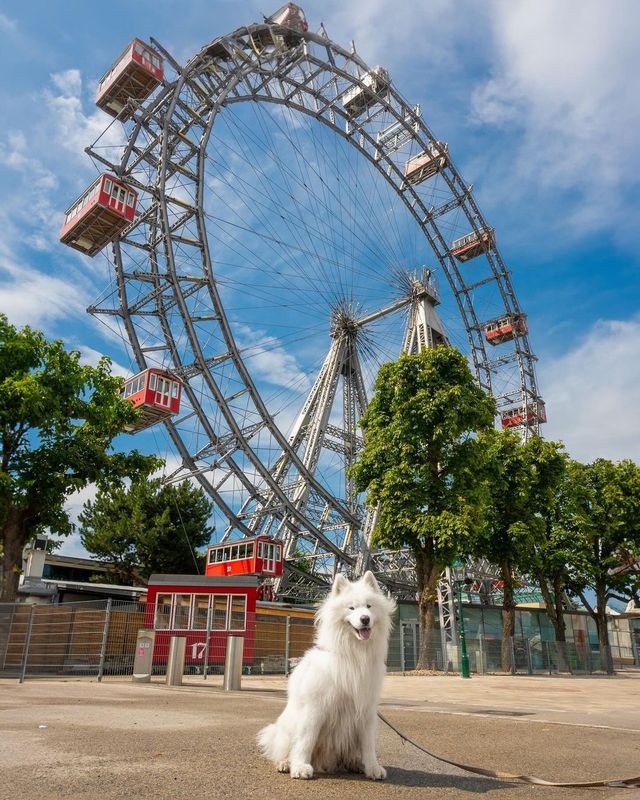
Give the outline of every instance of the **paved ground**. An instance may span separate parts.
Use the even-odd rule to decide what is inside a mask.
[[[284,703],[282,678],[244,678],[242,693],[222,693],[219,680],[191,680],[182,688],[109,681],[99,684],[86,680],[53,681],[31,680],[20,686],[15,680],[0,680],[0,798],[10,800],[99,800],[198,800],[206,798],[344,800],[432,798],[451,800],[482,795],[491,800],[619,798],[623,800],[640,800],[640,789],[553,789],[523,786],[472,776],[433,761],[384,728],[380,731],[379,754],[390,775],[385,783],[373,783],[358,776],[323,777],[304,783],[277,774],[259,755],[254,744],[255,731],[278,714]],[[640,674],[611,678],[475,677],[466,682],[457,677],[387,677],[382,711],[408,735],[447,757],[496,769],[531,772],[550,779],[572,780],[640,774]]]

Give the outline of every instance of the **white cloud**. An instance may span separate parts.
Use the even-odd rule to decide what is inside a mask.
[[[276,337],[259,330],[252,330],[249,326],[238,323],[236,327],[236,339],[241,350],[245,351],[244,359],[252,376],[264,380],[273,385],[285,387],[295,387],[296,391],[302,391],[310,388],[312,381],[300,367],[294,355],[287,352],[283,346]]]
[[[570,454],[579,460],[588,462],[600,457],[616,460],[624,458],[640,460],[640,417],[637,412],[640,407],[640,317],[627,321],[601,321],[594,325],[580,344],[561,357],[541,361],[540,371],[549,420],[544,429],[544,438],[564,441]]]
[[[80,363],[96,367],[99,361],[105,354],[85,345],[81,345],[77,347],[81,355]],[[122,365],[112,358],[111,361],[111,374],[115,376],[119,376],[125,378],[131,375],[133,370]]]
[[[6,14],[0,13],[0,32],[9,33],[15,32],[17,29],[17,22],[13,19],[9,18]]]
[[[516,3],[494,0],[492,14],[494,63],[491,77],[476,86],[471,99],[472,117],[477,123],[520,130],[513,183],[524,185],[524,192],[549,193],[577,190],[578,194],[565,208],[561,223],[579,232],[613,226],[627,215],[625,192],[638,189],[638,170],[640,163],[636,132],[640,124],[640,54],[636,34],[640,21],[640,6],[632,0],[621,0],[613,7],[595,0],[569,0],[560,4],[551,0],[532,0]]]
[[[79,285],[35,270],[9,256],[0,259],[0,310],[8,316],[11,323],[17,326],[27,325],[37,328],[47,328],[57,321],[84,314],[88,299]]]
[[[47,121],[48,129],[59,147],[71,154],[75,160],[80,160],[88,167],[90,163],[83,149],[100,138],[100,152],[106,158],[118,159],[119,149],[124,143],[125,139],[120,125],[112,123],[105,113],[96,108],[90,115],[83,112],[82,95],[83,84],[80,70],[70,69],[52,74],[51,79],[57,91],[53,92],[48,89],[44,92],[45,105],[49,112]]]

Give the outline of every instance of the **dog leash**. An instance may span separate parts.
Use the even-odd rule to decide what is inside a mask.
[[[640,788],[640,776],[615,780],[606,780],[582,782],[554,782],[533,776],[513,774],[508,772],[496,771],[473,766],[447,759],[432,752],[422,746],[402,732],[378,711],[378,717],[405,742],[407,742],[437,761],[456,767],[470,773],[492,778],[550,787],[579,788],[605,787],[612,788]]]

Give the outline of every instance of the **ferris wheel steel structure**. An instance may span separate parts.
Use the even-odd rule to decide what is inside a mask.
[[[347,50],[329,39],[323,27],[319,33],[291,31],[267,22],[243,27],[211,41],[183,67],[156,40],[151,41],[171,71],[147,101],[127,103],[126,142],[108,149],[100,139],[87,149],[88,154],[139,191],[141,212],[113,244],[112,257],[115,284],[88,311],[123,328],[140,370],[160,361],[183,381],[187,411],[164,423],[181,462],[168,479],[196,478],[227,520],[226,536],[253,536],[268,514],[291,539],[289,574],[322,588],[337,570],[353,573],[365,565],[358,554],[368,535],[362,507],[339,497],[287,437],[263,400],[239,346],[221,296],[207,226],[211,216],[206,203],[208,144],[219,115],[236,104],[255,102],[278,105],[317,121],[355,148],[386,183],[424,235],[440,270],[446,277],[468,340],[471,361],[480,386],[495,396],[499,409],[514,406],[535,410],[539,401],[533,356],[526,331],[490,354],[483,332],[487,321],[473,304],[477,293],[490,292],[496,315],[522,315],[508,271],[493,239],[471,268],[455,259],[451,245],[453,232],[481,234],[490,228],[450,157],[438,172],[438,192],[429,189],[431,178],[419,184],[405,180],[406,155],[442,146],[422,118],[419,107],[407,103],[391,82],[374,92],[366,80],[371,70],[353,48]],[[406,552],[375,560],[383,578],[408,580]],[[304,504],[294,500],[291,475],[285,484],[277,467],[283,456],[306,491]],[[349,113],[342,101],[352,91],[365,91],[370,99],[362,113]],[[293,559],[296,541],[307,541],[304,569],[298,569]],[[536,417],[522,429],[525,436],[539,432]],[[361,376],[356,376],[358,408],[363,405]],[[230,502],[224,488],[232,484],[239,501]],[[357,532],[346,548],[344,531]]]

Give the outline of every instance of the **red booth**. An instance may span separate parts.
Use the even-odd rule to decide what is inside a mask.
[[[206,664],[214,667],[224,664],[227,636],[232,635],[244,637],[243,664],[252,664],[254,655],[256,600],[259,580],[256,576],[244,575],[232,579],[197,575],[174,575],[154,574],[149,578],[145,618],[145,627],[155,630],[154,665],[164,666],[167,662],[171,636],[182,636],[187,638],[185,664],[200,667]]]

